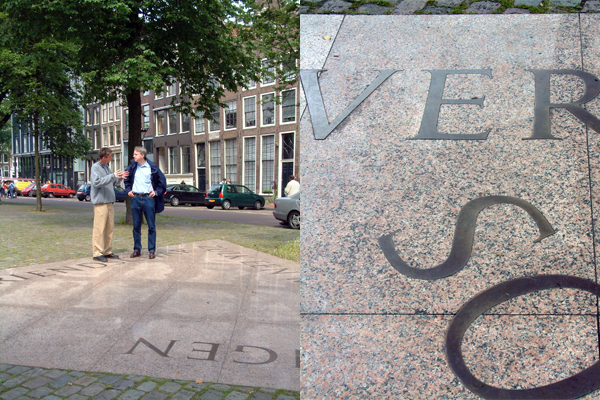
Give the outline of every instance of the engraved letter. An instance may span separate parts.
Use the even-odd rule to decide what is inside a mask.
[[[597,77],[587,72],[575,70],[527,70],[535,74],[535,94],[534,117],[534,126],[532,136],[525,139],[559,139],[551,135],[550,126],[550,108],[563,108],[567,110],[596,132],[600,134],[600,120],[583,108],[581,105],[586,103],[597,97],[600,92],[600,83]],[[572,103],[550,103],[550,77],[552,74],[575,75],[583,80],[585,87],[585,93],[580,99]]]
[[[169,344],[164,352],[163,352],[149,342],[143,338],[140,338],[129,351],[124,354],[133,354],[133,352],[137,346],[140,342],[144,344],[149,348],[155,352],[163,357],[169,357],[168,354],[174,344],[177,340],[171,340],[170,344]]]
[[[216,343],[202,342],[193,342],[193,344],[206,344],[211,345],[211,349],[210,350],[206,350],[192,349],[192,351],[202,352],[206,352],[209,353],[208,357],[206,358],[197,358],[188,356],[187,358],[190,359],[203,360],[207,360],[214,361],[219,346],[220,345]]]
[[[270,357],[266,360],[268,361],[260,362],[244,362],[233,360],[235,363],[252,364],[265,364],[273,362],[277,359],[277,354],[273,351],[269,349],[261,347],[251,346],[238,345],[235,351],[238,352],[242,352],[244,351],[244,347],[253,348],[264,350],[268,352],[269,356]]]
[[[482,98],[468,99],[442,99],[447,75],[456,74],[475,74],[486,75],[492,78],[492,74],[490,69],[483,69],[481,70],[428,70],[431,74],[431,80],[425,108],[421,124],[418,135],[409,139],[416,140],[430,139],[445,140],[486,140],[491,128],[480,134],[446,134],[438,132],[437,128],[440,109],[442,104],[472,104],[479,105],[482,109],[485,98],[484,94]]]
[[[318,79],[318,74],[322,70],[301,70],[300,74],[305,93],[307,103],[311,117],[315,139],[320,140],[324,139],[361,103],[378,87],[397,70],[387,70],[381,71],[377,78],[353,101],[347,106],[341,114],[330,123],[327,116],[322,96]]]

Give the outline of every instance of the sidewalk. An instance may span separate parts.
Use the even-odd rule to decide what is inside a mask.
[[[285,399],[299,397],[300,384],[299,354],[300,338],[299,291],[299,264],[218,240],[213,240],[157,249],[157,259],[149,260],[145,251],[141,258],[130,259],[128,254],[120,254],[122,259],[105,263],[95,262],[90,258],[0,270],[0,400],[23,398],[53,400],[60,397],[84,400],[82,396],[108,400],[113,398],[159,400],[172,397],[177,400],[204,399]]]

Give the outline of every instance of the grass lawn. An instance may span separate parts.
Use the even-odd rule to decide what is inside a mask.
[[[79,209],[55,206],[49,207],[43,212],[35,212],[35,206],[3,202],[0,206],[0,269],[72,259],[92,256],[92,238],[93,212],[88,209]],[[186,218],[165,216],[157,214],[156,219],[158,247],[212,239],[219,239],[287,259],[300,262],[300,249],[299,230],[283,229],[215,221],[206,221]],[[113,253],[131,252],[133,248],[132,226],[117,223],[125,218],[124,212],[115,212],[115,228],[113,238]],[[142,226],[142,245],[147,251],[147,228]]]

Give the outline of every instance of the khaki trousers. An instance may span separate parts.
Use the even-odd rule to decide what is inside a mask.
[[[113,203],[108,203],[106,204],[98,204],[94,205],[93,236],[92,240],[93,242],[93,257],[97,257],[103,255],[108,255],[112,253],[112,239],[114,227],[114,212]]]

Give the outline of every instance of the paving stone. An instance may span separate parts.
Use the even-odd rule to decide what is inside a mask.
[[[7,373],[12,374],[22,374],[22,373],[31,369],[30,367],[20,366],[16,366],[6,371]]]
[[[215,389],[223,392],[231,390],[232,387],[228,385],[220,384],[214,384],[210,385],[210,387],[211,389]]]
[[[83,396],[79,394],[75,394],[67,398],[67,400],[85,400],[88,398],[85,396]]]
[[[62,370],[60,370],[54,369],[56,370],[52,370],[44,374],[46,376],[50,378],[55,379],[67,374],[67,372]]]
[[[341,0],[328,0],[320,7],[320,11],[329,11],[336,12],[343,11],[349,9],[352,4],[353,3]]]
[[[237,386],[236,385],[235,390],[242,391],[248,393],[252,392],[255,388],[253,387],[241,386]]]
[[[41,399],[42,400],[62,400],[61,398],[53,395],[49,395],[51,396],[47,396]]]
[[[203,390],[206,386],[206,384],[204,383],[198,383],[192,382],[185,386],[185,388],[192,390],[199,391]]]
[[[389,10],[391,10],[387,7],[382,6],[375,4],[366,4],[358,8],[358,12],[360,12],[372,14],[382,14]]]
[[[56,395],[63,397],[67,397],[79,392],[79,391],[83,389],[81,386],[73,385],[67,385],[56,391],[55,394]]]
[[[308,6],[303,5],[299,6],[299,13],[302,14],[308,13],[308,12],[310,8],[309,6]]]
[[[129,380],[133,380],[131,381],[137,382],[145,379],[146,378],[145,376],[135,375],[128,375],[127,378]]]
[[[69,373],[71,376],[78,377],[78,378],[86,375],[85,373],[77,371],[72,371]]]
[[[584,5],[582,11],[582,12],[586,13],[587,12],[600,12],[600,1],[587,1]]]
[[[110,389],[111,390],[106,390],[100,393],[95,397],[94,396],[94,400],[110,400],[121,394],[121,391]]]
[[[508,8],[502,13],[505,14],[530,14],[530,12],[528,9],[518,8]]]
[[[251,398],[251,400],[272,400],[273,398],[273,396],[272,395],[267,393],[257,392],[256,394],[255,392]]]
[[[42,368],[33,368],[21,374],[21,375],[31,377],[29,378],[34,378],[39,376],[43,374],[49,370]]]
[[[3,386],[7,388],[13,387],[21,384],[26,381],[30,379],[29,377],[19,375],[4,382]]]
[[[436,5],[446,7],[456,7],[462,4],[465,0],[436,0]]]
[[[14,400],[19,397],[22,396],[28,392],[30,390],[22,387],[17,387],[13,389],[6,392],[1,395],[0,396],[1,399],[6,400]]]
[[[56,379],[49,383],[49,386],[56,388],[59,388],[69,383],[74,381],[76,378],[69,375],[64,375],[59,378]]]
[[[296,400],[296,398],[292,396],[280,394],[275,400]]]
[[[170,400],[190,400],[195,394],[195,393],[190,391],[184,390],[182,390],[176,394],[172,396]]]
[[[33,400],[30,397],[26,396],[22,396],[15,399],[16,400]]]
[[[106,385],[99,383],[94,383],[89,386],[83,389],[79,394],[86,396],[94,396],[106,389]]]
[[[580,5],[582,1],[580,0],[550,0],[550,4],[555,5],[553,6],[570,7],[575,7]]]
[[[112,385],[114,389],[123,390],[125,390],[135,385],[134,381],[127,379],[123,380],[121,380]]]
[[[164,392],[173,393],[174,393],[181,389],[182,386],[174,382],[166,382],[157,389]]]
[[[157,383],[150,381],[146,381],[139,385],[138,385],[136,389],[146,392],[149,392],[154,389],[157,385]]]
[[[38,399],[43,397],[51,393],[54,390],[45,386],[44,387],[40,387],[28,393],[29,396],[35,399]]]
[[[535,7],[539,7],[542,2],[542,0],[515,0],[514,5],[517,6],[521,5],[524,6]]]
[[[393,14],[400,14],[404,15],[409,14],[414,14],[415,11],[422,10],[425,6],[428,0],[405,0],[400,3],[394,8]]]
[[[9,379],[10,379],[11,375],[6,373],[0,373],[0,381],[5,381]]]
[[[270,388],[260,388],[259,391],[262,392],[274,394],[278,389]]]
[[[99,382],[107,384],[112,384],[120,380],[125,376],[123,375],[107,375],[99,380]]]
[[[125,400],[136,400],[146,394],[145,392],[133,389],[127,391],[121,395],[118,399]]]
[[[0,371],[5,371],[13,367],[14,367],[14,366],[10,364],[6,364],[2,363],[0,365]]]
[[[245,400],[247,399],[249,394],[236,391],[232,391],[232,392],[228,394],[225,398],[225,400]]]
[[[51,381],[52,380],[48,378],[43,376],[39,376],[35,378],[22,384],[22,386],[32,389],[34,389],[45,385]]]
[[[142,396],[142,400],[165,400],[168,396],[167,394],[158,392],[156,391],[152,391],[143,397]]]
[[[432,6],[428,5],[423,8],[423,12],[430,14],[437,15],[442,15],[449,14],[452,9],[447,7],[440,7]]]
[[[481,1],[473,3],[468,7],[466,11],[467,13],[472,12],[479,14],[490,14],[496,11],[502,5],[499,3],[488,1]]]
[[[223,393],[215,390],[209,390],[204,393],[204,394],[200,396],[200,399],[207,400],[219,400],[223,397]]]
[[[84,376],[75,381],[74,384],[83,386],[87,386],[94,382],[98,380],[98,378],[93,376]]]

